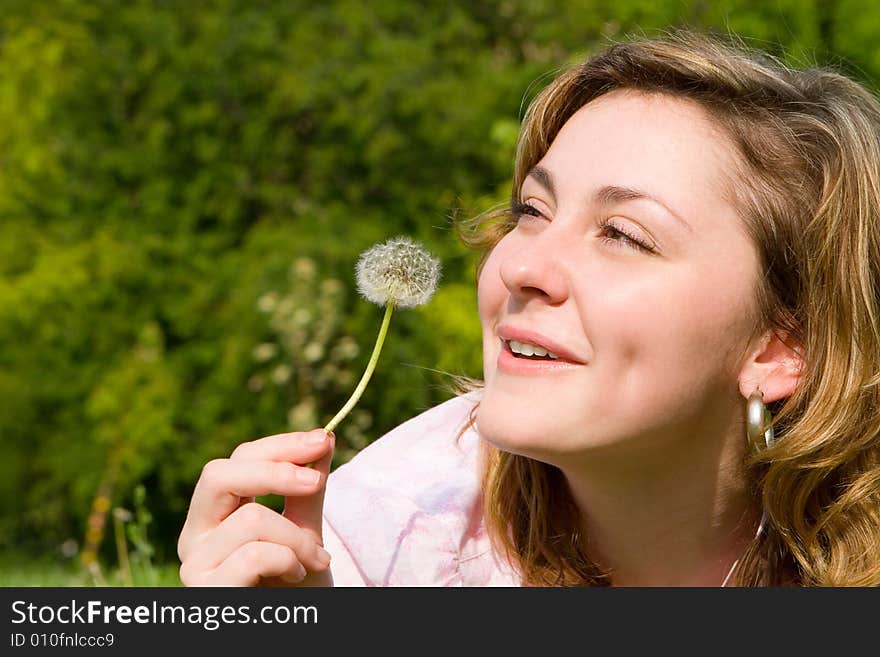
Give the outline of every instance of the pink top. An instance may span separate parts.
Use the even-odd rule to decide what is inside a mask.
[[[480,393],[475,392],[453,398],[427,410],[391,430],[330,474],[325,495],[323,531],[324,545],[332,556],[331,568],[335,586],[520,586],[520,581],[508,563],[494,553],[484,528],[477,461],[479,437],[473,427],[468,428],[456,444],[456,437]]]

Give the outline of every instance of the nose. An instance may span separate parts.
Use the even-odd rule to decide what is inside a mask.
[[[539,298],[550,304],[558,303],[564,300],[568,294],[568,284],[560,257],[561,245],[551,239],[540,239],[547,236],[546,230],[543,236],[529,238],[528,242],[506,254],[499,265],[500,277],[512,296],[525,300],[532,298]]]

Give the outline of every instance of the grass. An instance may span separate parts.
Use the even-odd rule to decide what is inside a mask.
[[[173,587],[181,586],[178,573],[179,563],[144,566],[132,563],[130,577],[128,573],[117,567],[112,568],[102,567],[103,582],[98,585],[90,572],[75,560],[64,560],[34,559],[25,554],[9,552],[0,554],[0,587],[90,587],[99,586],[116,587],[123,586],[150,587],[154,586]]]
[[[0,552],[0,587],[181,587],[178,563],[156,564],[152,561],[156,551],[148,536],[148,527],[152,522],[152,516],[146,505],[146,490],[142,484],[134,489],[134,511],[118,508],[110,510],[109,497],[102,508],[92,511],[102,530],[95,535],[94,543],[81,551],[77,550],[75,541],[69,558],[36,556],[15,548]],[[100,563],[97,558],[101,540],[112,540],[116,549],[115,564]],[[104,536],[103,527],[109,516],[110,522],[110,536]],[[83,566],[83,562],[92,563],[90,567]]]

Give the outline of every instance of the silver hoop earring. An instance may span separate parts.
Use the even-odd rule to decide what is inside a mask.
[[[753,449],[758,452],[761,448],[760,444],[762,433],[765,448],[773,447],[775,440],[775,432],[771,425],[772,415],[763,402],[763,394],[757,386],[755,390],[749,397],[747,403],[747,429],[748,437]],[[755,537],[756,541],[765,531],[769,520],[769,515],[766,509],[763,509],[761,519]]]
[[[757,386],[755,390],[749,397],[747,403],[747,433],[751,444],[756,451],[760,449],[761,437],[763,433],[764,447],[768,448],[773,446],[775,442],[775,432],[771,425],[772,419],[772,415],[763,402],[763,394]]]

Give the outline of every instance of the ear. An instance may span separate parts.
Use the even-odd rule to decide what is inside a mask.
[[[800,380],[803,368],[803,352],[799,345],[793,343],[789,336],[783,333],[780,337],[778,330],[769,330],[758,339],[755,347],[741,369],[739,379],[739,390],[746,400],[757,387],[763,394],[764,404],[786,398],[792,394]]]

